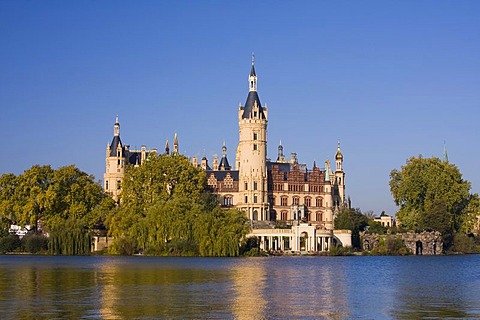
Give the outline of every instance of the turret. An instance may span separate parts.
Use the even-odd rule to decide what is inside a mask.
[[[179,150],[178,137],[176,132],[174,136],[173,147],[173,153],[174,155],[178,155],[179,154]]]
[[[169,142],[167,138],[165,146],[165,154],[168,155],[170,154]]]
[[[285,159],[283,152],[283,148],[281,140],[278,147],[278,151],[277,162],[281,163],[285,163],[286,162]]]
[[[340,146],[340,142],[338,142],[336,155],[335,156],[336,164],[335,177],[335,181],[334,183],[336,191],[334,201],[337,206],[342,206],[345,202],[345,174],[343,170],[343,163],[344,157],[341,151]]]
[[[231,166],[229,164],[227,157],[227,148],[224,141],[224,143],[222,149],[222,158],[220,162],[219,169],[220,170],[231,170]]]

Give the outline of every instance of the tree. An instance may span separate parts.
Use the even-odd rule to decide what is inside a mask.
[[[334,226],[336,230],[348,229],[352,231],[352,247],[359,249],[361,248],[360,239],[360,231],[364,231],[368,223],[368,218],[362,214],[360,209],[347,208],[343,208],[335,218],[334,222]]]
[[[420,156],[408,159],[406,164],[399,170],[393,169],[390,174],[390,189],[396,205],[400,207],[396,215],[402,226],[407,229],[430,229],[437,230],[445,234],[450,234],[459,231],[464,220],[471,197],[469,193],[470,183],[462,178],[461,173],[455,165],[436,158],[424,158]]]
[[[115,242],[111,249],[113,253],[122,254],[130,254],[135,252],[158,255],[239,256],[240,243],[248,232],[249,228],[245,215],[237,210],[224,210],[220,208],[215,196],[207,191],[205,175],[203,171],[192,166],[186,157],[178,155],[171,156],[163,155],[150,155],[146,161],[139,167],[130,166],[126,168],[123,184],[120,206],[109,214],[106,223],[110,234],[115,238]]]
[[[476,193],[470,196],[466,210],[466,212],[463,218],[462,227],[461,231],[467,234],[479,233],[480,202],[480,196]]]
[[[114,205],[113,201],[103,191],[102,187],[94,182],[94,178],[72,165],[59,168],[55,171],[49,166],[40,166],[36,165],[17,176],[10,174],[5,174],[0,177],[0,214],[12,223],[21,225],[30,224],[36,229],[40,220],[44,223],[45,228],[49,229],[70,218],[77,219],[84,227],[91,228],[106,215],[106,211],[110,210]]]

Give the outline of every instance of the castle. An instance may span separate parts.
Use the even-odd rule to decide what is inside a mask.
[[[222,207],[235,207],[245,212],[252,225],[252,236],[259,238],[261,249],[301,252],[306,251],[314,252],[325,251],[333,244],[351,245],[351,234],[347,231],[333,230],[334,216],[341,207],[349,205],[345,198],[345,173],[343,169],[343,155],[338,144],[335,156],[335,166],[333,171],[327,159],[323,169],[313,164],[313,168],[309,170],[306,165],[298,163],[296,154],[292,153],[288,161],[283,154],[283,147],[280,142],[276,162],[267,158],[267,133],[268,111],[267,106],[261,104],[257,89],[257,78],[253,56],[252,63],[248,79],[249,91],[245,105],[238,107],[239,141],[235,158],[235,169],[231,167],[227,158],[227,147],[223,145],[221,159],[214,157],[211,168],[205,155],[200,161],[195,157],[191,158],[192,165],[203,169],[206,173],[208,186],[218,196]],[[132,150],[120,140],[120,125],[117,116],[114,128],[114,136],[112,142],[106,146],[106,170],[104,176],[104,189],[118,202],[121,191],[121,184],[126,164],[141,166],[150,153],[156,153],[157,149],[148,150],[144,145],[140,150]],[[172,154],[179,154],[178,138],[175,133]],[[165,153],[170,154],[168,139],[165,148]]]

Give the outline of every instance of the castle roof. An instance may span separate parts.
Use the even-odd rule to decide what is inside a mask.
[[[216,170],[206,170],[206,174],[208,178],[211,174],[214,174],[215,178],[219,181],[223,181],[227,175],[228,173],[234,181],[239,181],[239,171],[235,170],[220,171]]]
[[[119,145],[122,150],[123,150],[123,145],[121,141],[120,136],[114,136],[110,145],[110,156],[114,157],[117,156],[117,149]]]
[[[256,91],[250,91],[247,97],[247,99],[244,108],[244,112],[242,116],[243,119],[253,118],[252,110],[255,104],[256,103],[259,109],[259,117],[262,119],[266,119],[266,118],[263,112],[263,108],[260,101],[258,94]]]
[[[227,171],[231,169],[231,165],[230,167],[228,160],[226,156],[223,156],[220,162],[219,167],[222,170],[227,170]]]

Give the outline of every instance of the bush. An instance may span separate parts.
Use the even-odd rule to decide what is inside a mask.
[[[476,244],[474,238],[468,236],[468,235],[461,233],[457,233],[453,235],[453,244],[450,249],[449,251],[452,253],[462,253],[466,254],[473,253],[480,253],[479,248]]]
[[[124,237],[122,238],[118,238],[114,240],[113,244],[109,248],[109,253],[119,255],[132,255],[136,252],[137,248],[136,241],[133,239],[129,237]]]
[[[43,251],[47,251],[48,247],[48,240],[45,236],[38,234],[33,234],[29,235],[24,236],[21,241],[25,252],[31,253],[35,254]]]
[[[346,248],[341,246],[332,246],[329,248],[328,255],[331,256],[345,256],[352,255],[352,251],[350,247]]]
[[[379,243],[378,247],[371,251],[371,255],[410,255],[411,253],[405,245],[401,238],[396,236],[387,236],[387,237],[379,239]]]
[[[8,252],[12,252],[21,248],[21,241],[18,236],[14,235],[7,235],[7,236],[0,238],[0,254],[4,254]]]

